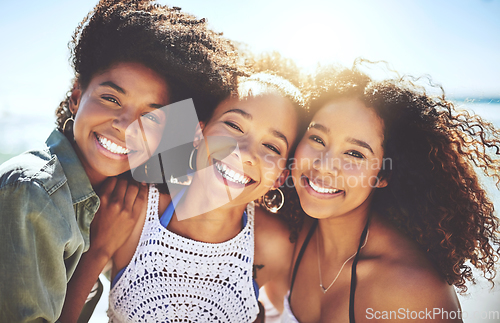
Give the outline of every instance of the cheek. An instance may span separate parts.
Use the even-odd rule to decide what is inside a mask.
[[[310,169],[312,166],[312,162],[316,155],[314,150],[308,145],[302,142],[297,146],[294,157],[292,161],[292,170],[303,171]]]
[[[158,126],[151,127],[148,134],[147,135],[147,143],[152,154],[155,151],[159,148],[163,151],[165,147],[160,147],[160,143],[161,143],[163,138],[164,126]],[[134,140],[141,142],[144,140],[143,135],[140,133],[134,137]],[[164,146],[169,143],[165,140],[163,145],[161,146]]]
[[[369,163],[355,164],[357,163],[343,163],[343,180],[348,187],[374,188],[378,183],[377,176],[380,168],[377,164]]]
[[[286,158],[278,157],[268,154],[264,156],[262,164],[263,168],[262,169],[264,177],[266,181],[274,183],[283,170],[285,169],[286,165]]]
[[[93,115],[91,114],[87,114],[85,109],[83,109],[76,115],[75,120],[73,126],[73,130],[75,139],[81,139],[84,135],[85,137],[84,133],[89,131],[88,130],[94,124],[95,124]]]
[[[222,160],[227,157],[234,153],[236,155],[241,156],[238,145],[237,141],[233,138],[228,136],[206,135],[205,134],[204,140],[201,141],[200,146],[204,145],[204,148],[208,154],[212,154],[216,159]]]
[[[85,127],[89,127],[101,124],[111,119],[111,118],[105,109],[100,108],[93,104],[92,105],[90,100],[82,102],[77,112],[75,119],[75,126],[81,129]]]
[[[302,154],[303,150],[302,152],[297,151],[293,160],[290,166],[293,182],[296,187],[302,187],[301,178],[302,175],[310,176],[310,173],[312,169],[312,164],[314,159],[306,157],[308,154]]]

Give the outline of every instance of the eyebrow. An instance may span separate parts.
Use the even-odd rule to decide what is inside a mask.
[[[248,120],[252,120],[253,119],[252,115],[243,110],[235,108],[236,109],[231,109],[223,113],[223,115],[229,113],[236,113],[242,116],[246,119]],[[276,130],[272,130],[272,135],[277,138],[283,141],[285,144],[288,151],[289,145],[289,144],[286,136],[281,132]]]
[[[240,109],[231,109],[227,111],[222,114],[224,115],[228,113],[236,113],[241,115],[242,116],[246,119],[251,120],[253,119],[252,115]]]
[[[105,86],[110,87],[119,92],[123,94],[126,94],[126,92],[123,88],[119,86],[115,83],[111,81],[106,81],[102,83],[101,82],[100,86]],[[152,108],[159,109],[164,107],[166,105],[152,103],[148,105]]]
[[[373,154],[374,154],[373,150],[369,144],[364,141],[357,139],[353,138],[349,138],[348,137],[347,142],[363,147],[367,149]]]
[[[100,86],[105,86],[110,87],[123,94],[126,94],[126,91],[122,88],[113,82],[111,81],[107,81],[102,83],[101,82]]]
[[[285,142],[287,149],[288,151],[289,145],[289,144],[286,136],[282,133],[276,130],[272,130],[272,132],[273,136],[274,136],[279,139],[280,139]]]
[[[330,133],[330,129],[323,125],[313,122],[312,121],[308,127],[308,131],[311,128],[313,128],[328,134]]]

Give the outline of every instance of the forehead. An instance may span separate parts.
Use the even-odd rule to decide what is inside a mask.
[[[297,118],[298,117],[292,102],[288,99],[274,93],[269,93],[257,96],[250,96],[242,100],[235,98],[228,99],[220,104],[216,109],[213,116],[219,116],[232,109],[240,109],[252,115],[252,120],[260,122],[270,122],[278,125],[282,123],[286,124],[287,127],[296,126]]]
[[[364,103],[358,100],[352,99],[344,99],[346,100],[332,101],[324,105],[314,116],[312,122],[318,123],[330,129],[330,135],[338,137],[350,137],[369,141],[377,144],[381,146],[383,139],[384,124],[382,119],[376,113],[372,108],[366,107]]]
[[[121,87],[129,89],[129,91],[136,91],[142,93],[156,93],[160,95],[164,94],[170,89],[165,79],[159,74],[143,64],[134,62],[121,62],[112,65],[108,68],[100,73],[91,78],[91,84],[100,85],[100,82],[109,80]]]

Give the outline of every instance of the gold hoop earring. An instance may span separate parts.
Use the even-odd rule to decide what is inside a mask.
[[[273,213],[277,213],[283,206],[285,201],[285,198],[283,193],[280,188],[276,188],[276,189],[268,191],[263,197],[263,206],[269,211]]]
[[[195,156],[195,152],[198,150],[195,148],[194,147],[190,155],[189,160],[189,164],[188,162],[189,167],[191,170],[195,170],[195,169],[193,165],[193,156]]]
[[[66,127],[68,123],[68,121],[72,121],[74,125],[74,121],[75,121],[73,117],[73,113],[69,118],[67,118],[63,124],[62,130],[64,134],[65,133],[67,129],[66,128]],[[72,126],[71,129],[72,131]]]

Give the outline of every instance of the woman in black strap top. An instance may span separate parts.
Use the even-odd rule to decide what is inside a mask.
[[[466,291],[465,281],[473,279],[468,259],[492,281],[494,259],[499,256],[498,243],[498,220],[493,211],[493,207],[473,168],[474,163],[499,181],[500,177],[500,132],[478,117],[457,111],[444,97],[433,98],[404,78],[377,82],[360,72],[356,66],[335,75],[323,74],[315,80],[322,88],[311,104],[312,120],[296,151],[291,167],[293,180],[303,211],[308,215],[299,234],[292,272],[288,282],[290,294],[285,301],[283,322],[359,322],[416,320],[420,322],[461,322],[462,314],[454,286],[460,291]]]

